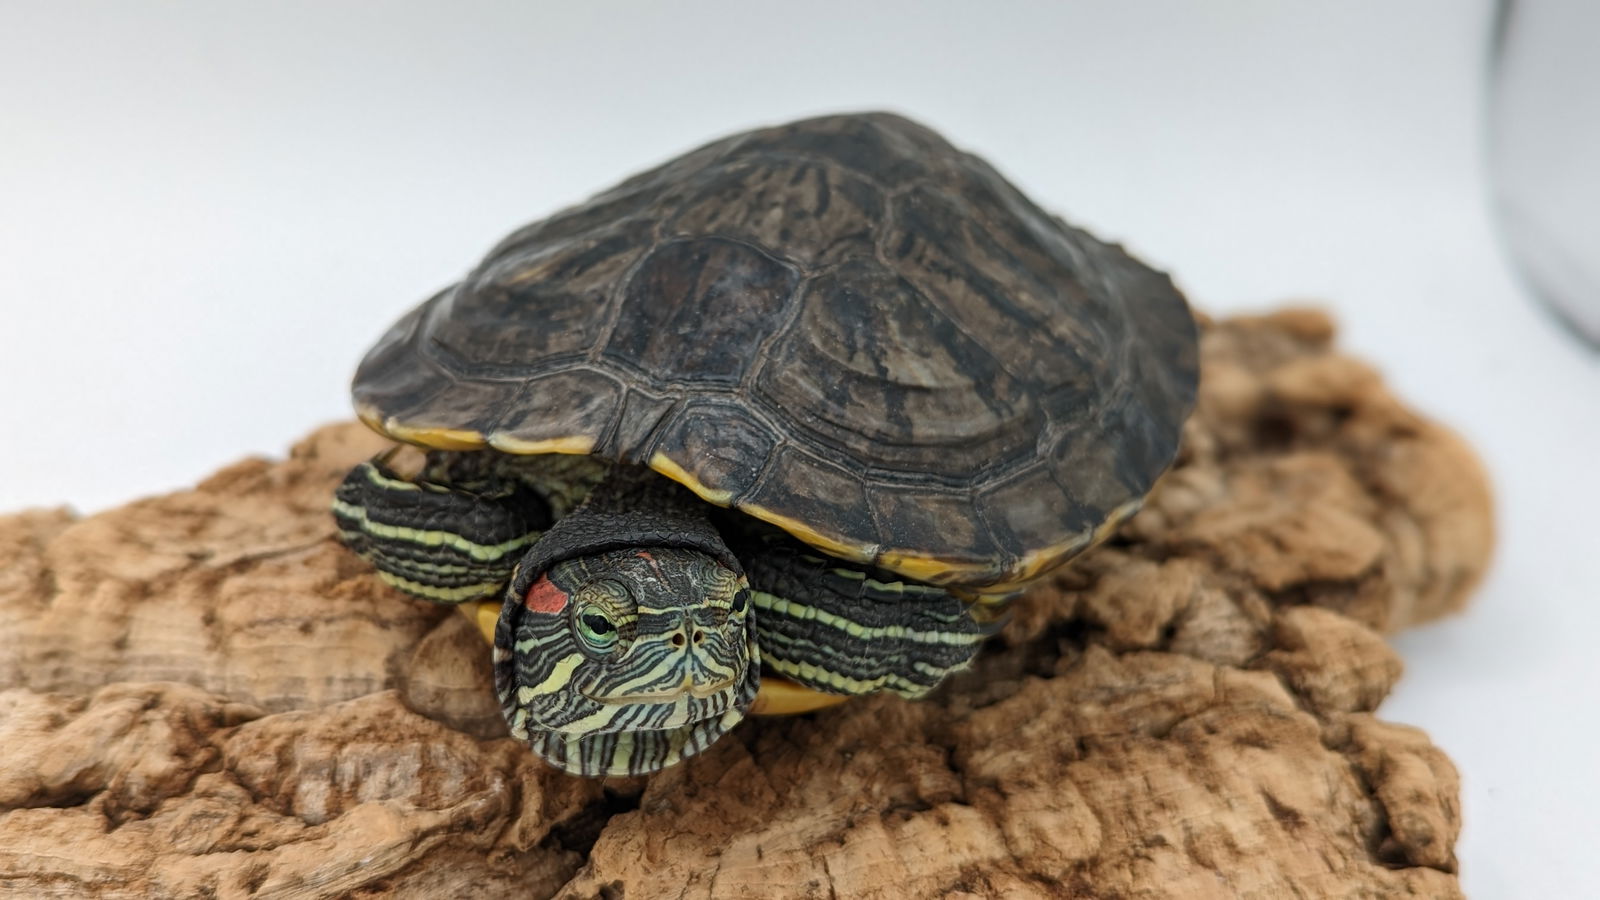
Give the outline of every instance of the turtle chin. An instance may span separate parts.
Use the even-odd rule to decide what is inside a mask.
[[[530,749],[548,763],[569,774],[596,777],[650,774],[700,753],[744,719],[759,689],[759,660],[752,657],[739,675],[720,684],[680,688],[670,694],[606,695],[580,688],[574,692],[588,713],[568,723],[567,729],[542,728],[534,715],[523,719],[525,733],[515,735],[525,739]],[[756,653],[753,640],[750,651]]]
[[[650,774],[699,753],[740,722],[744,716],[744,708],[733,708],[719,716],[664,729],[641,729],[603,733],[571,734],[554,731],[529,732],[528,745],[533,752],[552,765],[569,774],[596,777]]]

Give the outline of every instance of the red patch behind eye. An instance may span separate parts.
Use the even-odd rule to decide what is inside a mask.
[[[529,610],[542,613],[557,613],[564,609],[568,601],[568,595],[553,584],[545,575],[532,585],[525,596],[524,605]]]

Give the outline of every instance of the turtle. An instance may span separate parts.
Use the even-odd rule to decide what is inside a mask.
[[[822,116],[735,134],[697,148],[506,236],[466,277],[412,309],[385,332],[360,363],[351,389],[358,418],[398,444],[351,471],[335,492],[333,510],[342,541],[400,591],[465,611],[492,646],[495,691],[511,735],[558,769],[578,776],[646,775],[700,753],[749,714],[801,712],[876,691],[921,698],[971,661],[1016,594],[1105,538],[1133,513],[1174,458],[1197,391],[1196,322],[1170,277],[1039,208],[988,164],[924,126],[890,112]],[[422,448],[405,467],[394,456],[407,443]]]

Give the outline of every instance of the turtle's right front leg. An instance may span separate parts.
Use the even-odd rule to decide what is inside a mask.
[[[543,497],[517,480],[477,477],[462,479],[468,487],[445,482],[452,468],[432,460],[423,477],[409,479],[396,474],[388,465],[394,450],[354,467],[336,491],[332,508],[344,544],[374,565],[383,580],[412,596],[447,605],[480,600],[496,602],[518,559],[552,524],[550,507]]]

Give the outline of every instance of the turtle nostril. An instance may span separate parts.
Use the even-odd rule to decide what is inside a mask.
[[[696,630],[693,635],[693,642],[697,645],[701,644],[705,638],[705,633],[702,631]]]
[[[682,633],[672,635],[671,642],[674,647],[682,647],[685,643],[685,639]]]

